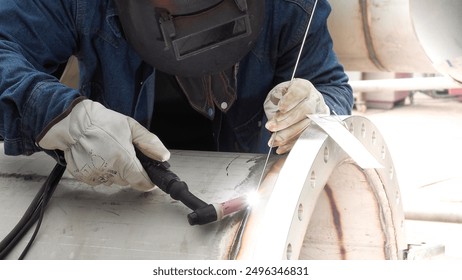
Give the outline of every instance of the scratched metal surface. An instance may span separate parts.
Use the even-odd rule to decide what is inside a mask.
[[[361,169],[355,162],[364,155],[353,152],[349,157],[333,139],[317,126],[304,132],[288,156],[271,156],[259,189],[259,200],[253,205],[251,213],[242,212],[216,223],[204,226],[189,226],[186,217],[191,211],[159,190],[148,193],[141,193],[126,187],[89,187],[67,176],[61,182],[51,201],[41,229],[28,258],[37,259],[274,259],[400,259],[405,248],[402,204],[392,161],[384,141],[373,124],[365,118],[352,116],[346,118],[328,117],[328,124],[353,134],[384,168]],[[209,203],[225,201],[255,190],[260,178],[267,155],[174,151],[170,161],[172,170],[188,183],[192,192]],[[43,153],[28,157],[12,157],[0,156],[0,239],[14,227],[53,167],[53,161]],[[335,204],[319,196],[325,188],[338,198]],[[29,234],[9,257],[17,258],[29,239]],[[348,130],[339,124],[342,119]],[[334,207],[336,215],[328,212]],[[371,238],[364,244],[365,236]],[[319,221],[328,222],[320,226]]]
[[[241,212],[215,223],[203,226],[189,226],[186,216],[192,211],[180,203],[176,202],[160,190],[155,190],[150,193],[141,193],[126,187],[117,186],[107,187],[103,186],[91,187],[75,180],[65,173],[50,202],[37,238],[27,256],[28,259],[227,259],[233,250],[233,243],[245,213]],[[187,151],[172,151],[171,168],[183,180],[187,182],[192,192],[208,203],[224,201],[236,197],[256,188],[262,171],[266,155],[214,153]],[[45,154],[40,153],[27,157],[10,157],[0,154],[0,235],[1,240],[14,227],[45,180],[54,165],[54,161]],[[18,257],[32,234],[32,229],[7,258],[14,259]]]

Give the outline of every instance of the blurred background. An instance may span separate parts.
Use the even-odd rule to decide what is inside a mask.
[[[330,0],[333,10],[329,23],[337,54],[348,72],[355,95],[355,107],[354,114],[367,116],[378,128],[384,137],[391,153],[402,194],[406,220],[406,232],[408,243],[420,245],[433,258],[462,258],[462,242],[459,237],[462,233],[462,174],[461,170],[462,152],[462,53],[462,35],[458,29],[462,24],[462,2],[449,0],[437,1],[426,0],[354,1]]]

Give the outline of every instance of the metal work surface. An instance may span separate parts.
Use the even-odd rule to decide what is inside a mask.
[[[213,224],[202,226],[190,226],[185,216],[192,211],[180,203],[172,200],[169,196],[158,189],[150,193],[141,193],[126,187],[109,187],[103,186],[91,187],[66,176],[61,182],[51,200],[38,236],[27,257],[33,259],[226,259],[242,217],[242,212]],[[173,151],[170,163],[181,179],[187,182],[192,192],[207,202],[219,202],[233,198],[255,188],[263,166],[264,156],[247,154],[233,154],[179,151]],[[43,153],[28,157],[1,157],[0,190],[1,219],[0,236],[5,236],[17,222],[33,198],[54,164],[52,159]],[[24,247],[30,234],[9,257],[16,258]]]
[[[259,190],[259,199],[250,209],[205,226],[190,226],[185,217],[191,211],[159,190],[148,193],[141,193],[126,187],[90,187],[67,176],[60,183],[48,206],[39,234],[27,256],[31,259],[295,259],[299,258],[320,259],[400,259],[405,248],[403,223],[404,217],[392,162],[383,139],[373,124],[363,117],[326,117],[337,125],[343,121],[351,132],[384,167],[379,169],[362,169],[319,127],[313,124],[301,137],[289,155],[271,157]],[[187,182],[192,192],[208,203],[225,201],[256,190],[267,155],[218,153],[189,151],[172,151],[171,168],[182,180]],[[18,221],[55,163],[44,153],[28,157],[0,157],[0,199],[1,215],[0,238],[8,233]],[[17,258],[29,239],[29,234],[9,257]]]

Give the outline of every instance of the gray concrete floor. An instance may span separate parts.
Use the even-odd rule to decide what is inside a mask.
[[[365,112],[353,111],[357,115],[364,115],[374,123],[383,136],[391,153],[403,198],[403,203],[406,216],[406,235],[409,244],[421,244],[425,243],[428,247],[444,245],[445,253],[434,258],[457,259],[462,259],[462,132],[462,103],[453,98],[432,97],[431,95],[418,92],[413,95],[412,101],[409,97],[391,109],[382,109],[368,108]]]

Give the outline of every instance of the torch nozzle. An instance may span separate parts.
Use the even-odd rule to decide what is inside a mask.
[[[181,201],[186,206],[194,211],[187,216],[190,225],[201,225],[220,220],[225,216],[244,209],[248,204],[245,196],[236,198],[231,200],[216,204],[208,204],[200,199],[190,192],[186,183],[180,180],[178,176],[169,169],[170,166],[168,162],[159,162],[149,158],[141,153],[140,151],[137,151],[137,155],[152,182],[165,192],[170,195],[173,199]]]
[[[203,207],[198,208],[193,212],[188,215],[188,222],[192,225],[201,225],[216,221],[222,220],[224,217],[247,208],[248,204],[247,196],[241,196],[221,203],[209,204]]]

